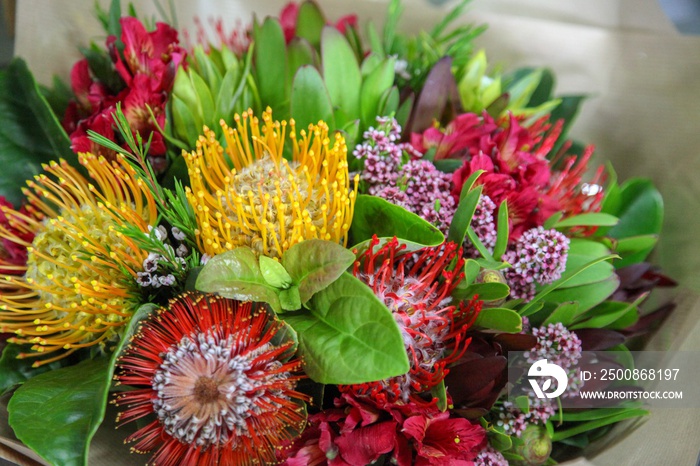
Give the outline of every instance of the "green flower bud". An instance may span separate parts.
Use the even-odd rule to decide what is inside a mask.
[[[520,438],[523,442],[514,449],[514,453],[523,457],[523,461],[510,461],[513,466],[539,466],[544,464],[550,456],[552,449],[552,440],[548,435],[544,426],[536,425],[529,425],[522,434]]]

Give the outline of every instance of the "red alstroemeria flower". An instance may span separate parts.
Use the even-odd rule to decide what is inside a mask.
[[[156,90],[170,91],[175,71],[184,58],[185,52],[178,44],[178,35],[176,30],[164,23],[156,23],[156,31],[148,32],[138,18],[124,17],[119,20],[122,28],[121,39],[124,45],[123,53],[125,62],[121,60],[121,55],[116,48],[116,37],[112,36],[107,39],[107,44],[118,72],[127,85],[131,87],[133,78],[138,74],[144,74],[155,79],[160,84]]]
[[[411,145],[422,154],[432,148],[436,149],[434,160],[439,160],[447,158],[466,158],[477,153],[482,144],[482,138],[488,138],[491,133],[497,129],[496,123],[485,113],[483,117],[472,113],[457,115],[443,130],[436,126],[432,127],[421,133],[411,133]]]
[[[450,418],[449,412],[443,412],[430,419],[424,416],[412,416],[404,421],[402,431],[413,441],[417,456],[414,464],[418,466],[468,466],[474,464],[471,462],[485,445],[486,437],[483,429],[462,418]]]

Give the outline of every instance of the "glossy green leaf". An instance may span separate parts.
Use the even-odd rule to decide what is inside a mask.
[[[435,246],[441,244],[444,240],[444,235],[435,227],[417,215],[405,209],[378,197],[367,195],[359,195],[356,201],[354,215],[350,230],[350,234],[354,243],[358,244],[371,239],[374,234],[381,238],[390,238],[394,237],[423,246]]]
[[[300,38],[294,38],[287,46],[287,86],[291,88],[291,85],[298,69],[305,65],[310,65],[315,66],[319,60],[318,61],[317,53],[309,43],[307,40]]]
[[[567,258],[566,266],[566,270],[578,270],[594,259],[610,255],[610,252],[605,245],[594,241],[579,239],[572,239],[570,242],[570,247]],[[596,264],[584,270],[575,277],[564,282],[564,277],[554,283],[563,288],[570,287],[574,287],[597,282],[604,280],[611,276],[614,272],[614,267],[611,263],[603,261]]]
[[[254,28],[254,35],[255,47],[254,52],[255,58],[256,78],[261,100],[263,105],[275,108],[281,103],[287,101],[286,71],[286,46],[284,34],[278,20],[268,17],[259,28]]]
[[[495,260],[500,260],[502,255],[505,253],[508,243],[509,231],[509,218],[507,201],[503,200],[498,208],[497,233],[497,237],[494,249],[493,256]]]
[[[467,285],[471,285],[476,279],[481,269],[479,263],[472,259],[466,259],[464,266],[465,277],[464,282]]]
[[[438,400],[437,405],[438,409],[442,412],[446,411],[448,407],[447,393],[445,383],[443,378],[438,384],[431,389],[431,395]]]
[[[624,318],[627,322],[631,320],[630,325],[633,324],[638,316],[638,311],[637,306],[649,293],[645,293],[642,297],[631,303],[627,302],[605,301],[591,309],[584,314],[578,316],[577,323],[570,326],[571,329],[584,328],[603,328],[612,325],[619,320]]]
[[[630,254],[634,254],[644,250],[647,250],[655,246],[659,239],[658,235],[651,234],[649,235],[642,235],[623,238],[614,242],[614,249],[616,253],[620,254],[623,258]]]
[[[349,122],[360,117],[360,92],[362,81],[359,65],[351,48],[344,36],[334,27],[327,26],[323,30],[321,42],[321,52],[323,76],[334,110],[341,110],[347,117],[343,119],[337,118],[336,122],[340,127]]]
[[[41,374],[28,381],[15,392],[8,405],[9,422],[18,438],[50,463],[65,466],[86,466],[89,446],[92,438],[104,418],[109,390],[115,368],[115,363],[124,346],[128,344],[140,321],[149,315],[157,306],[147,303],[137,310],[128,325],[123,336],[111,357],[102,357],[91,360],[86,360],[74,366],[65,367]]]
[[[555,223],[553,227],[558,229],[579,226],[615,226],[618,222],[618,218],[612,215],[603,213],[585,213],[575,216],[566,218]]]
[[[210,293],[216,293],[227,298],[245,301],[266,302],[276,311],[281,310],[278,294],[278,290],[267,283],[260,269],[257,257],[248,247],[239,247],[215,256],[209,260],[198,275],[195,286],[197,290]]]
[[[360,105],[361,122],[364,127],[368,127],[375,124],[379,109],[381,96],[393,85],[394,79],[394,58],[386,58],[365,78],[361,86]]]
[[[401,334],[392,314],[367,286],[348,273],[344,273],[341,277],[326,288],[315,294],[308,304],[309,310],[285,316],[285,320],[295,329],[299,337],[299,349],[306,374],[316,382],[331,384],[355,384],[384,379],[407,373],[410,367]]]
[[[286,289],[290,287],[293,282],[292,278],[286,270],[284,266],[277,261],[267,256],[261,255],[259,258],[259,264],[262,275],[266,282],[272,287],[280,289]]]
[[[287,250],[282,257],[282,264],[289,273],[294,283],[298,285],[301,302],[306,303],[313,295],[326,287],[341,276],[355,261],[355,255],[349,250],[333,242],[316,239],[311,239],[296,244]]]
[[[322,30],[327,23],[320,9],[316,3],[310,0],[308,0],[301,4],[297,18],[296,35],[307,40],[314,48],[318,49],[320,45]]]
[[[31,367],[36,359],[32,358],[17,359],[17,356],[24,351],[20,345],[8,343],[3,350],[0,359],[0,397],[13,388],[38,375],[48,371],[57,369],[64,365],[62,361],[57,362],[36,367]]]
[[[23,59],[15,58],[6,69],[0,71],[0,163],[3,167],[3,175],[0,179],[0,195],[4,196],[18,207],[24,198],[21,191],[26,181],[42,171],[41,164],[63,157],[67,162],[83,171],[70,147],[70,140],[46,100],[40,92],[35,81]]]
[[[323,80],[318,71],[312,67],[307,65],[302,67],[297,71],[292,85],[291,98],[291,116],[295,119],[298,130],[305,129],[311,124],[315,124],[322,120],[326,122],[331,129],[335,129],[335,123],[332,104]]]
[[[483,308],[479,314],[475,323],[475,325],[484,329],[500,332],[513,333],[518,333],[522,331],[522,318],[516,311],[504,308]]]

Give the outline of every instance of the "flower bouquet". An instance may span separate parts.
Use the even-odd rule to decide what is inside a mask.
[[[617,423],[648,415],[639,401],[601,409],[582,404],[573,408],[528,393],[512,400],[509,355],[522,352],[529,363],[554,362],[570,379],[564,396],[575,397],[586,384],[580,373],[585,351],[630,353],[673,308],[671,303],[651,310],[645,304],[652,289],[675,284],[645,260],[657,241],[663,214],[661,197],[649,179],[618,181],[611,166],[592,167],[593,148],[566,139],[582,97],[554,95],[554,76],[546,69],[497,70],[489,66],[485,52],[473,49],[473,40],[484,28],[455,24],[468,2],[461,2],[431,30],[408,36],[397,31],[403,5],[392,0],[384,27],[361,25],[353,15],[331,22],[313,1],[287,5],[277,17],[257,18],[229,33],[222,23],[178,35],[173,17],[163,22],[139,18],[132,6],[124,17],[119,0],[97,13],[108,38],[81,50],[84,58],[73,66],[68,83],[40,89],[20,58],[0,74],[0,106],[12,118],[14,137],[5,128],[2,158],[9,161],[1,178],[0,391],[9,397],[9,423],[18,439],[52,465],[86,464],[90,442],[101,424],[126,428],[123,438],[148,464],[427,465],[543,465],[573,457]],[[116,405],[116,420],[105,416],[108,402]],[[631,369],[631,358],[617,366]]]

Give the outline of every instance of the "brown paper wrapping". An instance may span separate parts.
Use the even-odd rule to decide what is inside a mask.
[[[611,160],[622,180],[633,176],[652,177],[665,198],[666,213],[663,235],[654,259],[683,284],[679,309],[653,340],[651,350],[700,350],[700,302],[691,290],[700,290],[700,256],[695,233],[700,229],[700,37],[680,36],[654,0],[593,0],[578,2],[555,0],[475,0],[461,21],[490,24],[487,32],[477,40],[477,47],[485,48],[491,64],[500,64],[509,69],[525,66],[547,66],[557,74],[557,93],[590,95],[570,135],[597,147],[598,161]],[[54,74],[67,81],[71,66],[80,57],[76,49],[92,40],[103,44],[105,36],[93,14],[93,0],[24,0],[17,2],[16,55],[25,59],[39,82],[49,84]],[[700,447],[700,409],[652,410],[652,416],[632,433],[623,426],[574,465],[695,465]],[[208,0],[175,1],[180,26],[194,31],[192,18],[197,14],[203,21],[220,16],[231,28],[238,20],[246,24],[254,11],[259,17],[279,12],[285,1]],[[109,412],[90,449],[90,466],[144,464],[144,457],[125,454],[128,450],[121,441],[125,434],[112,428],[113,412]],[[361,21],[370,19],[381,25],[387,0],[319,0],[331,20],[349,13],[357,13]],[[404,0],[405,10],[401,28],[408,31],[431,27],[446,11],[419,0]],[[37,464],[37,458],[13,441],[3,402],[0,421],[0,456],[21,464]],[[158,16],[151,0],[133,1],[142,16]]]

